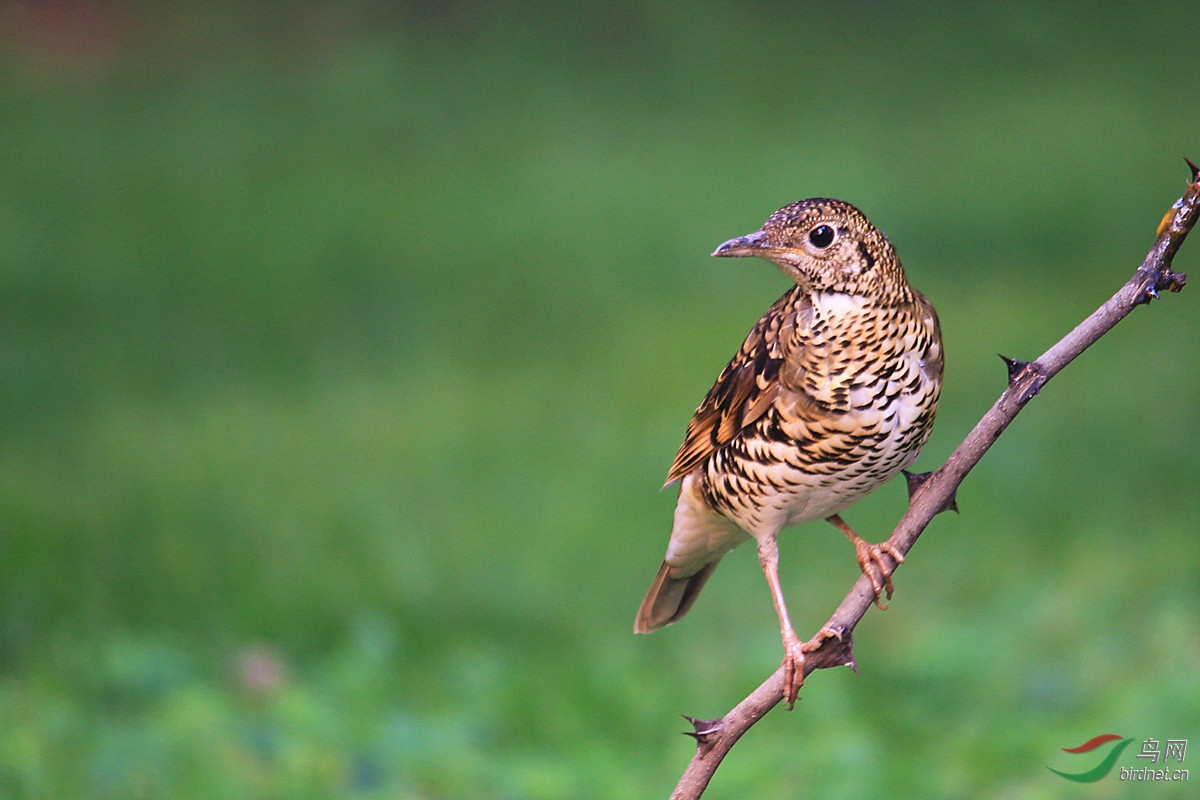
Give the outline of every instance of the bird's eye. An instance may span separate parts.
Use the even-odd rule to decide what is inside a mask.
[[[808,238],[811,244],[818,249],[824,249],[830,246],[834,240],[835,236],[835,231],[830,225],[821,224],[810,231]]]

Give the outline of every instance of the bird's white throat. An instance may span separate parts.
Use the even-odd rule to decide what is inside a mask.
[[[824,290],[814,292],[811,297],[814,308],[818,311],[819,316],[827,318],[857,314],[866,306],[869,301],[866,297],[859,295],[833,291]]]

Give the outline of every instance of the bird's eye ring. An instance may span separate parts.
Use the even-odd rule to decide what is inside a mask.
[[[830,246],[833,242],[835,238],[835,230],[830,226],[825,224],[821,224],[812,229],[808,236],[809,241],[815,248],[823,250]]]

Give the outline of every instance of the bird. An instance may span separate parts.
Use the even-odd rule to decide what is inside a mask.
[[[756,256],[772,262],[794,283],[754,326],[694,413],[664,484],[680,486],[665,558],[636,615],[634,633],[650,633],[683,618],[725,554],[753,538],[779,621],[784,651],[784,700],[793,707],[804,679],[805,649],[790,622],[778,574],[778,534],[783,529],[824,518],[853,542],[859,568],[871,580],[877,606],[884,591],[892,598],[892,573],[904,556],[888,543],[869,544],[842,520],[840,513],[913,463],[929,437],[940,397],[944,362],[940,324],[933,305],[909,284],[893,245],[855,206],[835,199],[813,198],[788,204],[771,215],[757,232],[724,242],[711,255],[730,258]]]

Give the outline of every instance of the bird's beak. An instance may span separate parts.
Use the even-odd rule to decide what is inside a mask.
[[[763,231],[758,231],[751,234],[726,241],[713,252],[711,256],[722,257],[735,257],[758,256],[764,255],[772,249],[767,236]]]

